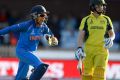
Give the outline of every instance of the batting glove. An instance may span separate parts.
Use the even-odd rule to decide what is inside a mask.
[[[75,57],[77,60],[81,59],[82,60],[86,57],[86,53],[85,55],[83,48],[82,50],[82,47],[78,47],[78,48],[75,53]]]
[[[104,41],[105,42],[104,47],[108,49],[108,48],[112,47],[113,44],[113,40],[110,38],[105,38]]]

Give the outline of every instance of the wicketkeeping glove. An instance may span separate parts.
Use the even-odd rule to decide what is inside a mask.
[[[49,37],[48,39],[48,43],[51,47],[52,46],[58,45],[58,41],[56,37]]]
[[[112,47],[113,44],[113,40],[110,38],[105,38],[104,41],[105,42],[104,47],[108,49],[108,48]]]
[[[75,57],[77,60],[81,59],[82,60],[86,57],[86,53],[85,55],[83,48],[82,50],[82,47],[78,47],[78,48],[75,53]]]

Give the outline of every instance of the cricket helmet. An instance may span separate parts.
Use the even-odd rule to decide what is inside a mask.
[[[31,15],[33,19],[37,18],[39,14],[45,13],[48,14],[49,12],[50,11],[46,11],[45,7],[41,5],[35,5],[37,6],[33,6],[30,13],[31,13]]]
[[[90,10],[94,12],[95,10],[98,14],[102,14],[98,12],[97,12],[95,8],[95,5],[103,5],[103,12],[101,13],[105,14],[106,10],[106,5],[107,5],[105,1],[106,0],[90,0],[90,5],[89,3],[90,9]]]
[[[98,4],[102,5],[106,5],[106,2],[103,0],[90,0],[90,6],[95,5],[100,5]]]

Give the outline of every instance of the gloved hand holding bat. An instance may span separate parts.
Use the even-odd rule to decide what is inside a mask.
[[[78,61],[77,69],[80,71],[80,75],[82,72],[82,62],[86,56],[86,54],[85,54],[83,49],[81,48],[83,47],[78,47],[75,53],[75,57]]]

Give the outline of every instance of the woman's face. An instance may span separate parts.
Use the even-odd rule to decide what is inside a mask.
[[[104,6],[102,5],[95,5],[96,11],[100,13],[103,13],[104,10]]]
[[[38,18],[36,18],[36,23],[40,24],[46,20],[47,16],[47,14],[45,13],[41,13],[43,14],[38,14]]]

